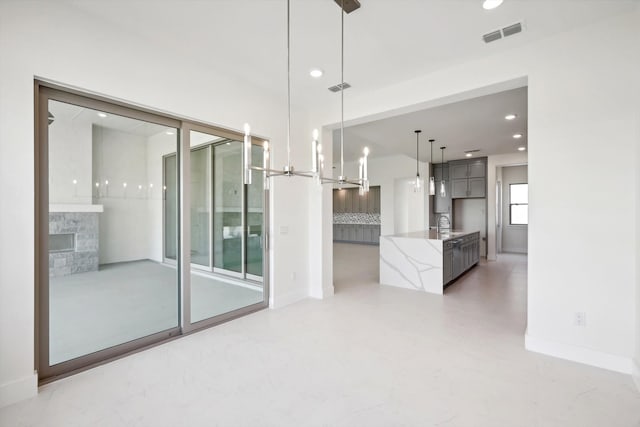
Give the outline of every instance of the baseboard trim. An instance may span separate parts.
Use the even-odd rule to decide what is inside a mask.
[[[33,374],[16,380],[5,383],[0,386],[0,408],[37,396],[38,384],[38,377],[36,371]]]
[[[626,374],[632,374],[632,359],[577,346],[549,341],[525,334],[525,348],[530,351],[580,363],[613,371]]]
[[[632,376],[637,387],[639,392],[640,392],[640,360],[635,359],[632,361],[633,365],[633,371]]]
[[[295,303],[308,298],[307,293],[301,292],[291,292],[280,295],[275,296],[271,296],[269,303],[269,308],[276,309],[284,307]]]

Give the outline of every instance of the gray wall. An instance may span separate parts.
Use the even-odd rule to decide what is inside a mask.
[[[502,202],[503,215],[502,239],[502,252],[527,253],[528,242],[527,239],[528,225],[510,225],[509,210],[509,185],[513,184],[528,183],[528,176],[527,165],[517,166],[504,167],[502,170],[502,189],[503,193]]]

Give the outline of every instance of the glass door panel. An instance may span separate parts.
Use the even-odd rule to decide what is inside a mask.
[[[262,281],[263,271],[263,255],[264,235],[263,231],[264,215],[264,188],[263,173],[259,172],[253,171],[252,180],[252,184],[247,186],[247,203],[246,222],[247,226],[246,249],[246,277],[252,280],[258,281]],[[264,148],[255,144],[252,148],[252,165],[263,165]]]
[[[47,287],[48,329],[42,329],[48,341],[48,368],[178,327],[179,298],[177,268],[163,263],[165,257],[176,258],[177,226],[177,171],[175,159],[167,156],[177,150],[177,129],[69,103],[48,99],[49,124],[47,129],[48,165],[48,277],[43,278]]]
[[[244,205],[243,200],[242,151],[242,144],[238,141],[228,141],[214,146],[214,259],[214,267],[218,270],[237,273],[238,278],[243,272],[243,209]]]
[[[261,287],[251,284],[244,280],[245,272],[246,236],[243,232],[245,221],[245,202],[246,192],[242,177],[242,144],[237,141],[197,132],[190,131],[191,155],[191,174],[192,190],[191,194],[192,218],[191,252],[192,256],[191,283],[191,322],[194,323],[227,313],[251,305],[264,301],[264,295]],[[204,212],[204,205],[211,206],[208,217],[210,229],[208,244],[212,254],[212,264],[208,272],[198,266],[194,253],[198,254],[205,236],[200,235],[202,227],[195,225],[197,212]],[[256,216],[254,232],[259,233],[261,220]],[[261,203],[255,201],[256,211]],[[260,157],[254,157],[255,161],[262,161]],[[206,180],[208,185],[200,184]],[[198,218],[199,223],[205,219]]]
[[[191,263],[211,269],[211,263],[211,176],[211,146],[207,146],[200,148],[191,150]]]
[[[175,262],[177,259],[177,249],[178,245],[177,232],[177,227],[176,227],[178,215],[177,184],[178,177],[177,174],[177,158],[176,154],[165,155],[163,159],[164,168],[163,177],[164,180],[163,185],[164,225],[164,254],[165,260],[171,260]]]

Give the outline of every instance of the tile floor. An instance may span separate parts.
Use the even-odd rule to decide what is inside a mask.
[[[99,271],[77,274],[50,279],[50,331],[51,335],[50,362],[54,364],[178,326],[178,297],[177,272],[175,268],[148,260],[102,265]],[[263,293],[260,287],[243,287],[221,278],[198,274],[191,275],[192,287],[192,322],[198,321],[263,301]]]
[[[640,394],[628,376],[524,351],[523,337],[526,319],[526,257],[514,255],[501,256],[498,262],[482,263],[449,287],[443,297],[377,285],[377,247],[335,244],[335,296],[322,301],[310,299],[278,310],[265,310],[168,343],[43,387],[36,398],[0,410],[0,426],[155,426],[470,426],[607,427],[640,425]]]

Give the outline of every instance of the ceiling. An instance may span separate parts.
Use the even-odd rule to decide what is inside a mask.
[[[640,0],[506,0],[499,8],[489,11],[482,9],[482,0],[360,0],[363,7],[345,17],[345,81],[353,86],[345,92],[345,109],[350,95],[377,89],[459,63],[520,47],[530,42],[634,10]],[[123,32],[161,46],[174,61],[187,61],[191,66],[208,68],[276,96],[286,106],[287,72],[286,63],[286,0],[159,0],[151,6],[149,1],[110,1],[60,0],[99,20],[106,21]],[[415,157],[415,129],[422,129],[421,141],[424,147],[419,159],[428,161],[427,140],[431,137],[438,139],[436,146],[447,145],[446,159],[461,158],[464,150],[481,149],[480,156],[514,151],[514,141],[510,136],[516,129],[526,135],[526,89],[520,89],[347,128],[348,146],[355,150],[346,152],[346,160],[357,159],[361,146],[369,144],[373,156],[401,153]],[[327,88],[340,82],[340,10],[334,0],[291,0],[291,87],[293,108],[312,109],[340,109],[339,93],[330,93]],[[483,43],[482,34],[522,21],[524,29],[522,33],[488,44]],[[309,77],[309,70],[316,67],[324,69],[324,76],[318,79]],[[517,121],[506,123],[503,116],[509,110],[520,114]]]
[[[176,132],[176,130],[152,123],[108,113],[105,118],[98,115],[99,111],[53,100],[49,102],[49,111],[54,117],[54,121],[51,125],[55,126],[56,122],[80,123],[84,124],[89,123],[103,127],[145,137],[149,137],[164,132]]]
[[[381,157],[396,154],[403,154],[416,159],[416,129],[422,130],[419,141],[420,152],[419,161],[430,161],[430,146],[429,139],[434,139],[434,159],[436,163],[442,161],[440,147],[445,146],[444,155],[445,161],[465,158],[465,151],[480,150],[472,156],[484,156],[517,152],[518,147],[527,145],[527,87],[519,88],[397,116],[348,127],[344,131],[344,151],[345,161],[352,161],[360,157],[362,148],[366,145],[371,151],[370,157]],[[340,145],[340,130],[334,130],[334,163],[339,163]],[[516,118],[512,120],[505,120],[506,114],[516,114]],[[524,136],[514,140],[513,135],[518,133]]]

